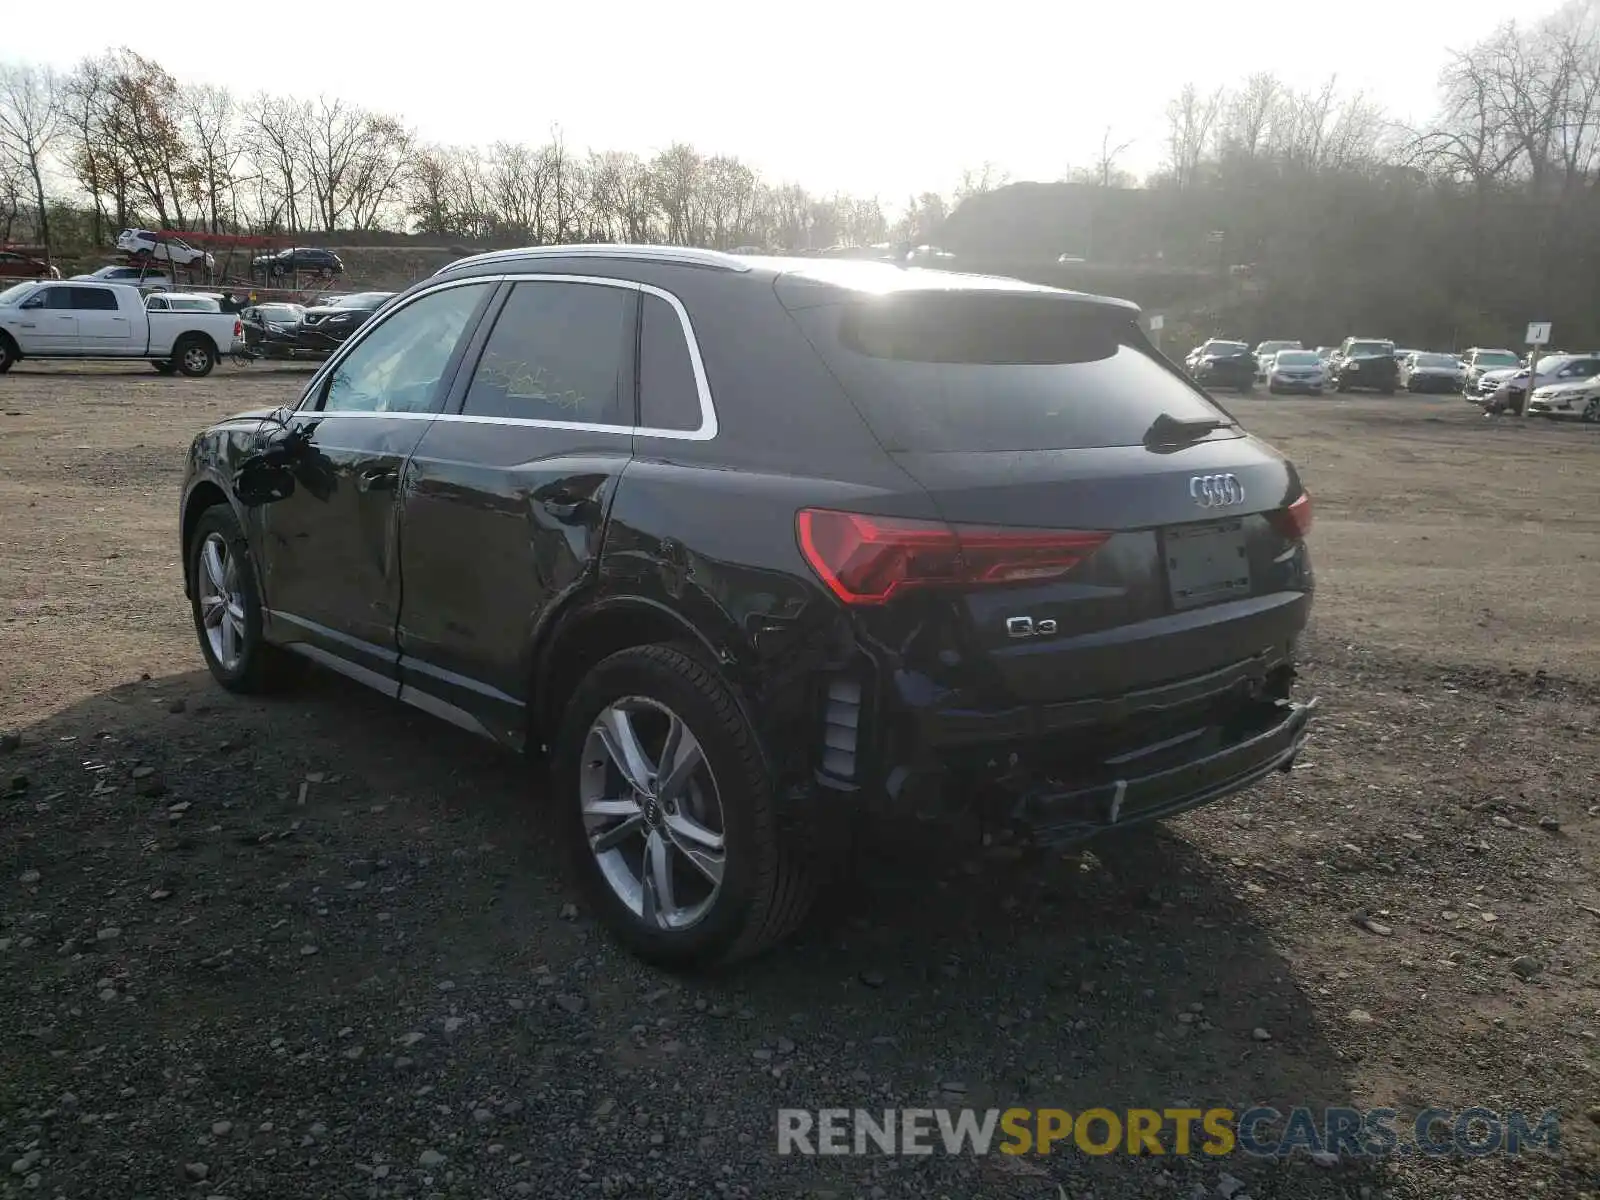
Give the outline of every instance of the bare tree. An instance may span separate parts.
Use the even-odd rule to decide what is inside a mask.
[[[233,191],[236,173],[243,151],[234,99],[226,88],[203,84],[183,88],[180,95],[183,132],[191,150],[209,230],[214,233],[222,231],[224,217],[235,218]]]
[[[301,102],[260,93],[249,103],[244,116],[246,143],[255,173],[250,181],[255,225],[264,230],[284,229],[295,233],[305,227],[303,221],[314,209],[307,197],[306,173],[302,169],[302,148],[311,139],[307,128],[311,119],[309,106]]]
[[[1130,149],[1133,143],[1131,139],[1112,146],[1112,127],[1108,125],[1104,130],[1098,158],[1095,167],[1095,181],[1100,187],[1108,188],[1114,185],[1123,186],[1132,183],[1132,177],[1116,166],[1117,160]]]
[[[648,167],[636,154],[614,151],[591,155],[588,173],[590,181],[590,236],[636,244],[653,241],[655,213],[652,182]]]
[[[651,165],[651,177],[655,202],[664,220],[666,240],[671,244],[698,245],[705,241],[702,186],[705,160],[688,144],[676,143],[656,156]]]
[[[958,204],[969,197],[998,189],[1009,182],[1009,174],[992,162],[985,161],[979,167],[964,169],[954,194],[955,203]]]
[[[49,261],[51,245],[45,187],[46,157],[62,128],[61,89],[59,81],[53,72],[23,64],[0,63],[0,154],[13,171],[22,170],[32,186],[38,235]]]
[[[1221,89],[1204,97],[1193,83],[1184,84],[1179,94],[1167,107],[1169,164],[1174,181],[1180,189],[1193,184],[1209,144],[1212,129],[1221,107],[1223,96]]]

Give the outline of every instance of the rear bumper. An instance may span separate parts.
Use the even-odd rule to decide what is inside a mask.
[[[1062,844],[1197,808],[1245,788],[1274,772],[1289,770],[1308,734],[1310,717],[1318,702],[1314,699],[1301,703],[1282,701],[1244,724],[1228,730],[1199,730],[1172,744],[1154,746],[1110,762],[1112,776],[1078,787],[1033,787],[1018,797],[1008,813],[1009,822],[1036,843]],[[1183,742],[1195,743],[1189,757],[1183,758]]]

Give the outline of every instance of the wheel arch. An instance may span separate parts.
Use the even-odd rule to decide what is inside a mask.
[[[195,527],[203,513],[221,503],[229,506],[242,527],[246,527],[243,513],[228,489],[212,477],[202,477],[193,484],[185,496],[182,507],[180,529],[184,591],[186,597],[192,595],[192,552]],[[256,559],[255,546],[249,546],[252,560]],[[260,562],[252,561],[252,565],[259,571]]]
[[[713,663],[726,667],[731,659],[689,618],[663,602],[640,596],[574,598],[546,624],[531,654],[532,676],[529,692],[529,746],[536,748],[546,743],[559,723],[565,705],[587,672],[607,656],[632,647],[660,643],[688,644]]]
[[[214,357],[220,358],[222,353],[215,339],[206,331],[202,329],[188,329],[179,334],[174,340],[170,349],[170,358],[175,362],[181,350],[187,343],[197,341],[210,347]]]

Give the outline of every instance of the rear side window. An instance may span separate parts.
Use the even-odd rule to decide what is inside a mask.
[[[796,313],[880,441],[891,451],[1010,451],[1138,445],[1159,415],[1180,419],[1226,419],[1225,414],[1161,360],[1137,327],[1132,312],[1044,296],[968,293],[909,294],[865,299]]]
[[[640,316],[641,324],[639,343],[640,424],[646,428],[679,431],[695,431],[702,425],[701,401],[692,358],[681,320],[672,305],[655,294],[643,293]]]
[[[72,305],[75,310],[114,311],[118,308],[115,294],[108,289],[88,287],[72,288]]]
[[[525,282],[516,284],[499,315],[476,368],[462,410],[467,415],[620,426],[632,426],[632,319],[637,293],[629,289],[593,284],[558,282]]]

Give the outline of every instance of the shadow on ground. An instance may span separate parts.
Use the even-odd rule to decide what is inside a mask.
[[[1178,834],[1162,834],[1145,857],[1015,862],[933,827],[873,830],[862,874],[793,945],[710,981],[664,977],[624,957],[569,901],[526,764],[428,717],[326,676],[277,701],[238,700],[197,672],[115,688],[30,729],[0,764],[0,857],[8,874],[0,914],[0,1134],[18,1158],[36,1149],[39,1194],[177,1195],[204,1170],[205,1191],[228,1195],[782,1195],[1108,1197],[1215,1190],[1225,1171],[1246,1181],[1235,1196],[1354,1196],[1366,1175],[1240,1159],[1093,1157],[780,1158],[774,1151],[778,1107],[1230,1107],[1348,1103],[1347,1067],[1279,954],[1219,870]]]

